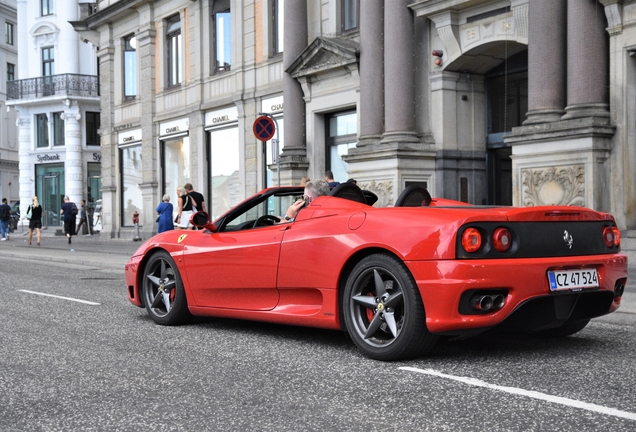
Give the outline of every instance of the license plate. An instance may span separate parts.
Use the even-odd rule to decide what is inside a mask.
[[[586,288],[594,288],[599,286],[598,277],[596,269],[592,268],[593,269],[577,269],[554,271],[548,271],[548,277],[551,291],[568,290]]]

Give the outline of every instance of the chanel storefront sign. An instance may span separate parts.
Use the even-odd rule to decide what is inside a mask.
[[[118,143],[120,146],[123,145],[131,144],[139,142],[142,140],[142,129],[136,129],[132,130],[129,130],[118,133]]]
[[[177,120],[166,122],[160,124],[160,137],[164,138],[163,137],[175,135],[184,135],[188,133],[189,127],[189,119],[187,118]]]
[[[238,120],[238,111],[236,107],[231,107],[223,109],[213,111],[205,113],[205,127],[208,128],[222,125],[239,121]]]

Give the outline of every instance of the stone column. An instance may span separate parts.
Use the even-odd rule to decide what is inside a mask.
[[[25,215],[32,198],[35,194],[35,168],[30,159],[31,147],[31,121],[32,115],[29,110],[21,108],[16,123],[19,129],[18,135],[19,151],[19,183],[20,209],[21,215]],[[41,201],[43,197],[38,197]]]
[[[567,7],[567,100],[566,113],[563,119],[586,117],[609,117],[609,46],[608,35],[606,31],[607,23],[603,6],[595,0],[568,0]]]
[[[384,14],[384,68],[385,132],[381,142],[419,142],[415,129],[415,99],[413,42],[414,34],[414,25],[412,11],[408,7],[412,0],[390,0],[385,3]]]
[[[65,161],[64,165],[65,173],[65,195],[69,196],[71,202],[79,203],[80,200],[84,198],[84,185],[82,157],[82,144],[81,140],[82,136],[80,119],[82,119],[77,103],[66,99],[65,103],[67,107],[62,115],[64,121],[65,135]]]
[[[156,79],[164,79],[155,67],[156,53],[163,48],[156,45],[156,34],[165,30],[161,27],[157,30],[154,23],[154,9],[150,6],[140,11],[140,21],[148,23],[140,27],[139,31],[136,35],[138,43],[138,60],[141,66],[140,70],[139,91],[141,103],[142,155],[142,182],[139,186],[142,194],[142,200],[139,220],[141,237],[145,239],[153,235],[156,227],[155,221],[156,217],[155,209],[160,199],[158,188],[159,184],[159,174],[157,170],[159,163],[159,150],[156,125],[154,120],[156,108],[156,99],[157,87],[162,88],[161,83],[157,84]]]
[[[285,122],[284,135],[285,146],[281,162],[290,162],[295,156],[303,159],[306,154],[305,108],[304,95],[300,83],[288,73],[285,72],[283,76],[284,115]],[[283,67],[286,71],[308,45],[307,4],[306,0],[285,0],[284,5],[284,36]]]
[[[567,0],[531,0],[528,5],[528,109],[527,118],[524,125],[557,121],[563,116],[566,103],[566,65],[567,29]]]
[[[364,5],[360,10],[360,103],[359,112],[360,128],[358,146],[379,142],[384,129],[384,105],[383,54],[383,22],[384,0],[377,0]]]

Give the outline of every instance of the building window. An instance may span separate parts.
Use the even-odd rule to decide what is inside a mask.
[[[54,12],[53,4],[53,0],[40,0],[40,12],[41,16],[45,16],[53,14]]]
[[[120,159],[121,163],[121,178],[122,192],[121,196],[122,202],[122,217],[121,226],[133,226],[133,214],[138,211],[140,221],[143,221],[143,198],[140,185],[143,181],[142,176],[142,145],[133,145],[120,149],[121,155]]]
[[[173,205],[177,203],[177,195],[176,191],[177,187],[192,181],[190,169],[190,158],[191,154],[189,137],[185,136],[180,138],[162,141],[163,147],[162,163],[164,184],[162,193],[166,193],[174,198]],[[175,205],[175,211],[178,210]]]
[[[347,111],[333,114],[327,117],[327,134],[326,143],[327,147],[326,156],[326,169],[330,169],[334,175],[334,179],[339,182],[345,182],[348,178],[348,165],[341,157],[347,155],[349,149],[355,147],[357,139],[357,113],[354,111]]]
[[[359,0],[341,0],[341,28],[343,33],[355,30],[357,30],[359,25]]]
[[[231,19],[230,4],[229,0],[215,1],[212,14],[214,33],[214,41],[212,45],[214,48],[214,72],[229,71],[232,63],[231,50],[232,41],[231,34]]]
[[[38,148],[49,147],[48,124],[48,118],[46,114],[36,114],[36,126],[37,146]]]
[[[11,63],[7,63],[7,81],[14,81],[15,79],[15,65]]]
[[[63,112],[57,112],[53,114],[53,136],[54,140],[53,145],[56,146],[61,146],[65,145],[65,124],[62,116]]]
[[[88,112],[88,110],[85,114],[86,122],[86,146],[100,146],[101,142],[99,133],[100,123],[100,112]]]
[[[284,33],[284,0],[272,0],[271,4],[272,6],[272,54],[274,55],[279,54],[283,52]]]
[[[54,61],[55,60],[54,55],[54,47],[46,47],[42,49],[42,76],[51,76],[55,74]]]
[[[212,221],[229,209],[240,202],[240,178],[239,174],[240,164],[240,142],[238,125],[233,127],[216,129],[210,131],[210,171],[212,188],[211,193],[211,203],[208,207]]]
[[[14,45],[14,25],[11,23],[6,22],[8,23],[5,23],[6,39],[6,43],[9,45]]]
[[[181,54],[181,29],[180,16],[176,15],[167,20],[166,27],[166,41],[167,49],[168,71],[168,86],[175,86],[180,84],[182,80],[182,67],[183,69]]]
[[[130,36],[124,39],[124,97],[127,99],[134,99],[137,95],[137,66],[136,43],[136,39],[134,36]]]

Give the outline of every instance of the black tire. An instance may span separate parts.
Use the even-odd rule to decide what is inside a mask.
[[[387,254],[374,254],[363,259],[355,266],[346,283],[343,299],[343,312],[346,328],[351,338],[359,349],[367,356],[374,359],[386,361],[401,360],[418,356],[431,349],[439,337],[428,332],[425,322],[425,310],[417,286],[408,270],[400,260]]]
[[[174,261],[167,252],[159,251],[151,256],[144,269],[143,278],[141,282],[144,303],[149,316],[158,324],[168,326],[182,324],[191,318],[189,311],[181,277]]]
[[[576,333],[584,329],[590,321],[590,319],[584,319],[582,320],[575,321],[556,328],[541,331],[536,333],[539,336],[549,338],[557,338],[566,337]]]

